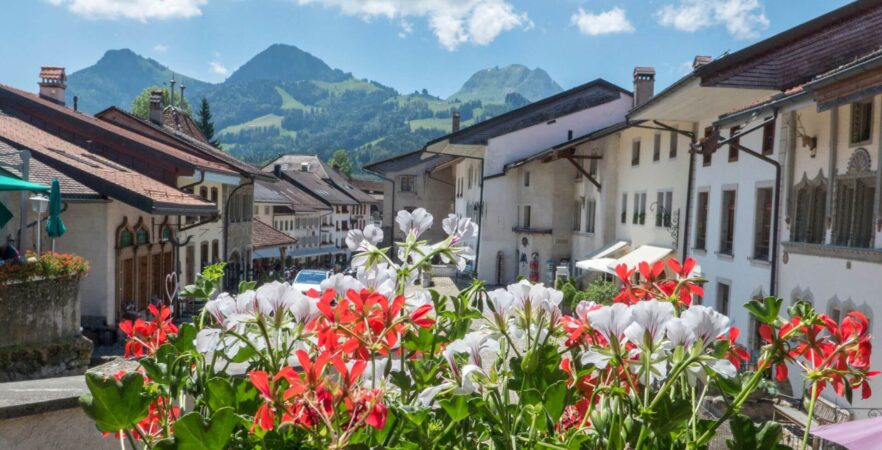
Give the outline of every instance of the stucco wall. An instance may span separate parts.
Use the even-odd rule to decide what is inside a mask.
[[[406,208],[424,208],[434,216],[435,220],[432,228],[422,236],[432,242],[444,239],[446,235],[442,228],[442,221],[448,214],[452,213],[455,194],[455,182],[452,168],[448,168],[433,174],[426,174],[426,164],[417,164],[405,170],[385,173],[385,177],[395,180],[393,195],[393,183],[389,181],[384,181],[385,191],[383,206],[383,225],[385,230],[391,230],[395,240],[401,241],[403,237],[395,222],[397,212]],[[401,192],[401,180],[401,176],[415,176],[415,192]]]

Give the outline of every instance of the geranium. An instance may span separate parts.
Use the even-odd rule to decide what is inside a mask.
[[[154,354],[160,346],[167,342],[169,334],[176,334],[178,330],[176,325],[172,323],[170,307],[165,306],[157,307],[149,304],[148,309],[155,319],[151,321],[145,321],[141,319],[127,320],[120,323],[119,327],[127,336],[125,347],[125,358],[140,357]]]

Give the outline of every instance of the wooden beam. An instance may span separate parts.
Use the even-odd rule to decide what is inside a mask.
[[[573,159],[580,159],[595,160],[599,160],[603,159],[602,155],[573,155],[568,158]]]
[[[598,191],[602,190],[601,189],[601,184],[587,171],[578,163],[571,157],[565,158],[572,164],[593,184],[597,187]]]

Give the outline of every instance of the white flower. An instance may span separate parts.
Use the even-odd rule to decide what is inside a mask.
[[[691,345],[691,343],[695,341],[695,336],[692,330],[688,328],[685,322],[682,318],[673,318],[665,325],[666,333],[671,345],[674,346],[682,345],[687,347]]]
[[[672,304],[668,302],[660,302],[656,300],[645,301],[639,302],[630,307],[633,322],[625,329],[624,333],[629,341],[639,346],[642,346],[647,343],[645,339],[648,333],[649,339],[649,347],[647,350],[652,350],[663,338],[667,322],[674,316],[674,308]]]
[[[582,364],[585,365],[592,364],[599,369],[603,369],[607,367],[608,364],[611,359],[611,355],[605,353],[601,353],[592,351],[587,351],[582,354],[580,359]]]
[[[412,233],[417,239],[421,234],[430,229],[433,223],[433,216],[423,208],[419,208],[411,212],[404,210],[399,211],[395,220],[402,232],[406,235]]]
[[[479,367],[483,367],[483,363],[481,355],[482,352],[498,352],[500,348],[499,343],[488,334],[482,331],[471,331],[462,339],[451,342],[448,346],[446,350],[455,354],[462,353],[467,353],[471,364]]]
[[[616,303],[610,306],[604,306],[593,311],[588,312],[587,315],[591,326],[603,336],[609,342],[623,342],[624,334],[625,329],[629,326],[632,320],[632,314],[630,309],[624,304],[620,303]]]
[[[201,353],[205,354],[214,351],[218,350],[221,340],[221,330],[217,328],[204,328],[198,332],[195,341],[196,349]]]
[[[417,403],[424,407],[431,407],[435,406],[435,399],[437,395],[446,390],[452,390],[455,386],[455,384],[450,382],[442,382],[441,384],[424,389],[418,396]]]
[[[345,241],[349,249],[355,252],[359,252],[372,250],[378,244],[382,241],[384,235],[382,229],[372,224],[368,224],[363,230],[353,229],[348,232]]]
[[[298,289],[291,289],[293,292],[293,297],[288,304],[288,308],[295,322],[302,324],[308,323],[318,316],[320,312],[317,307],[318,303],[318,299],[311,298],[303,294]]]
[[[338,273],[324,280],[320,284],[320,292],[324,292],[328,289],[333,289],[338,297],[343,297],[347,294],[349,290],[354,290],[359,293],[363,287],[362,283],[356,279],[350,276]]]
[[[442,229],[452,238],[451,242],[451,246],[457,246],[463,239],[476,237],[478,232],[478,226],[468,218],[459,218],[454,214],[449,214],[448,217],[442,220]]]
[[[214,319],[216,323],[221,324],[224,322],[227,317],[233,314],[237,311],[236,300],[226,292],[224,292],[217,297],[216,299],[208,301],[205,306],[206,312]]]
[[[381,294],[389,298],[394,296],[396,289],[396,268],[390,267],[388,263],[381,263],[368,268],[363,266],[358,268],[356,277],[363,287],[367,289]]]
[[[563,298],[563,293],[555,289],[545,287],[543,284],[533,284],[525,280],[509,285],[507,290],[512,294],[514,301],[514,308],[518,310],[524,310],[529,309],[534,313],[542,311],[559,315],[559,305]]]
[[[729,318],[709,307],[699,305],[695,305],[687,309],[681,314],[681,318],[686,329],[690,331],[694,336],[695,341],[701,341],[703,345],[703,349],[706,348],[718,338],[729,332],[731,322]]]
[[[281,312],[286,311],[295,298],[288,293],[293,293],[294,289],[286,283],[276,281],[264,284],[257,289],[255,294],[260,312],[265,315],[277,315]]]

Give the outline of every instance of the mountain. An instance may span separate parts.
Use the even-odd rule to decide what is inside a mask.
[[[68,75],[68,96],[78,95],[81,111],[94,113],[113,105],[129,110],[134,98],[145,88],[167,82],[173,76],[187,85],[186,96],[192,103],[204,96],[209,100],[218,137],[224,149],[240,159],[260,164],[284,153],[316,154],[326,160],[336,149],[347,149],[357,167],[372,161],[420,148],[428,140],[450,132],[452,110],[460,111],[462,126],[468,126],[560,91],[560,87],[542,70],[517,65],[480,71],[472,76],[459,92],[447,100],[431,95],[426,91],[403,94],[378,82],[359,79],[294,46],[275,44],[255,56],[239,68],[224,82],[212,84],[186,77],[151,59],[142,57],[129,50],[110,50],[95,65]]]
[[[77,96],[80,111],[95,113],[113,105],[129,110],[132,100],[145,88],[164,84],[173,78],[187,86],[186,94],[189,99],[209,88],[211,84],[174,72],[155,60],[143,57],[128,49],[108,50],[96,64],[68,75],[68,87],[67,92],[68,104],[72,103],[73,96]]]
[[[284,81],[301,81],[308,80],[334,82],[341,81],[351,78],[351,74],[345,73],[338,69],[333,69],[320,59],[292,45],[274,44],[255,56],[234,72],[226,81],[232,83],[259,80]]]
[[[514,64],[501,68],[497,67],[485,69],[477,72],[468,79],[461,89],[448,98],[464,101],[478,100],[488,103],[505,103],[506,96],[514,91],[532,102],[561,92],[562,88],[541,68],[531,69],[522,65]]]

